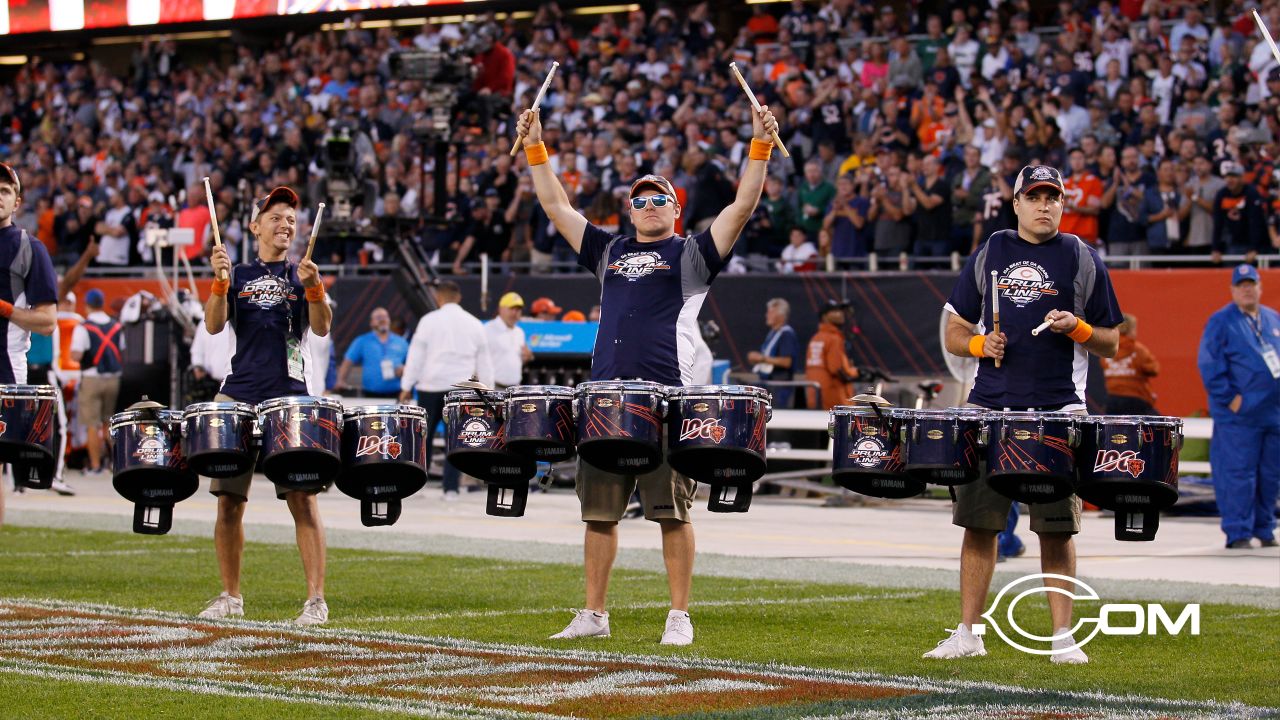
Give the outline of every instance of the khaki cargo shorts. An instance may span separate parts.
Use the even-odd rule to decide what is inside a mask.
[[[117,374],[103,376],[90,374],[82,376],[76,395],[77,409],[80,421],[85,427],[94,427],[102,424],[114,414],[121,383],[121,376]]]
[[[1000,532],[1005,529],[1011,505],[1013,501],[990,488],[986,480],[986,463],[984,457],[980,462],[980,477],[976,481],[951,488],[953,503],[953,524],[968,529]],[[1030,530],[1036,533],[1079,533],[1081,525],[1081,500],[1077,495],[1072,495],[1067,498],[1051,503],[1029,504]],[[1082,415],[1088,412],[1082,408],[1067,410]],[[974,405],[966,405],[971,408],[979,408]]]
[[[691,512],[697,482],[675,471],[665,463],[653,471],[638,475],[620,475],[601,470],[579,459],[575,482],[575,488],[581,504],[581,514],[583,522],[616,522],[622,519],[632,493],[638,488],[645,518],[651,521],[674,519],[686,523],[691,522]]]

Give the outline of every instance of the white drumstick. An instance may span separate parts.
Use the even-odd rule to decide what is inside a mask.
[[[995,334],[999,335],[1001,332],[999,302],[998,272],[993,270],[991,273],[992,301],[993,327]],[[996,358],[994,363],[995,367],[1000,368],[1001,364],[1000,358]]]
[[[1280,51],[1256,8],[1253,11],[1254,19],[1278,64],[1280,62]]]
[[[1032,330],[1031,333],[1033,336],[1037,336],[1051,325],[1053,321],[1047,320]]]
[[[552,82],[559,64],[558,62],[553,61],[550,69],[530,109],[532,112],[537,113],[544,96]],[[510,156],[514,157],[517,153],[524,136],[519,134],[510,152]]]
[[[732,62],[728,65],[731,72],[743,90],[757,115],[760,111],[761,105],[745,79],[737,67],[736,62]],[[790,154],[776,131],[771,132],[772,140],[778,147],[781,155],[785,158],[790,158]]]
[[[319,202],[309,241],[304,260],[310,260],[312,256],[313,250],[317,239],[323,212],[326,206],[324,202]]]
[[[211,188],[209,177],[204,177],[203,182],[205,189],[207,202],[210,214],[210,218],[213,242],[215,247],[221,247],[221,241],[219,229],[214,197]],[[217,278],[224,281],[227,277],[220,271]]]

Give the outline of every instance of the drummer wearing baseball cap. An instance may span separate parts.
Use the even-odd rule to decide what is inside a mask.
[[[750,149],[733,201],[719,212],[708,228],[688,236],[676,234],[676,222],[682,211],[674,185],[661,175],[645,175],[631,185],[625,207],[635,235],[614,234],[592,224],[573,205],[550,163],[538,111],[524,111],[517,123],[539,203],[554,226],[575,253],[579,264],[594,274],[600,282],[600,319],[592,358],[591,381],[637,379],[669,386],[693,385],[700,334],[697,317],[711,284],[724,267],[759,201],[778,124],[766,105],[749,110],[752,126]],[[695,632],[688,611],[694,556],[694,538],[690,512],[697,483],[664,465],[644,474],[620,474],[581,462],[575,478],[585,529],[585,601],[571,623],[553,638],[570,639],[611,635],[605,598],[618,542],[618,528],[633,490],[638,489],[645,518],[660,526],[671,604],[660,641],[666,645],[692,644]]]
[[[1123,319],[1104,264],[1091,247],[1077,236],[1059,232],[1065,187],[1058,169],[1036,164],[1022,168],[1014,181],[1013,207],[1018,227],[993,233],[968,260],[946,304],[945,348],[954,355],[977,358],[978,367],[968,404],[992,411],[1084,412],[1089,353],[1112,358],[1118,349],[1118,327]],[[972,633],[984,610],[997,556],[997,536],[1005,527],[1012,501],[991,488],[985,478],[953,488],[953,524],[965,528],[960,565],[961,617],[956,629],[924,658],[951,659],[987,654],[981,637]],[[1073,495],[1063,500],[1031,505],[1031,528],[1040,538],[1042,572],[1073,577],[1076,573],[1073,537],[1080,529],[1080,499]],[[1071,637],[1072,604],[1070,594],[1050,593],[1048,599],[1055,638],[1051,660],[1056,663],[1083,663],[1089,660]],[[993,294],[998,294],[1000,323],[994,323]],[[1071,589],[1060,581],[1046,579],[1046,585]],[[1051,332],[1031,333],[1042,325]]]

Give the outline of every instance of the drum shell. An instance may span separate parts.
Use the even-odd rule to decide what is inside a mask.
[[[262,471],[273,482],[287,489],[308,491],[322,488],[334,480],[341,469],[342,405],[332,399],[306,396],[296,396],[266,401],[257,406],[258,419],[262,437]]]
[[[233,478],[252,470],[257,461],[259,448],[254,437],[254,427],[257,420],[257,413],[252,405],[235,402],[211,402],[190,405],[182,415],[182,430],[184,453],[191,469],[199,475],[214,478]]]
[[[61,448],[61,438],[57,422],[57,390],[50,385],[2,385],[0,389],[0,463],[12,463],[37,467],[42,477],[47,473],[51,479],[56,466],[57,455]]]
[[[510,452],[536,461],[559,462],[570,459],[576,454],[577,427],[573,417],[573,389],[563,386],[515,386],[509,389],[505,405],[505,433],[507,448]]]
[[[639,475],[656,469],[663,464],[663,420],[667,412],[666,387],[656,383],[642,381],[598,381],[579,384],[575,389],[575,406],[579,440],[578,452],[583,461],[606,472],[627,475]]]
[[[978,480],[983,452],[979,442],[983,422],[981,413],[957,409],[942,411],[915,411],[895,412],[901,422],[902,444],[902,457],[908,474],[922,481],[947,486],[963,485]]]
[[[1079,481],[1077,493],[1084,500],[1109,510],[1159,510],[1172,506],[1178,500],[1178,465],[1182,439],[1181,418],[1153,416],[1095,416],[1084,419],[1081,425],[1081,440],[1077,458]]]
[[[182,449],[181,412],[166,410],[144,410],[119,412],[110,419],[109,430],[113,443],[112,450],[113,486],[120,495],[131,502],[149,505],[170,505],[188,498],[198,489],[198,478],[187,465]]]
[[[424,409],[414,406],[399,406],[386,405],[360,408],[344,413],[342,440],[342,455],[343,467],[336,484],[341,492],[356,499],[376,501],[406,498],[420,490],[426,483],[427,444],[425,431],[426,415]]]
[[[459,391],[447,393],[443,413],[446,430],[446,442],[447,460],[460,472],[477,477],[487,482],[498,484],[523,484],[536,473],[536,464],[533,460],[510,453],[506,447],[505,424],[505,394],[501,392],[487,392],[482,396],[472,391]]]
[[[916,495],[924,490],[925,483],[906,474],[901,455],[900,420],[893,417],[889,408],[881,408],[879,412],[868,406],[838,406],[832,409],[830,416],[830,427],[833,443],[833,478],[839,485],[855,492],[881,498],[904,498]]]
[[[986,413],[983,423],[987,439],[986,454],[988,471],[987,482],[997,492],[1016,501],[1032,504],[1054,502],[1070,496],[1075,491],[1075,448],[1079,443],[1078,416],[1066,413],[994,412]]]
[[[668,396],[667,430],[668,462],[673,469],[695,480],[716,485],[750,485],[765,473],[766,462],[765,455],[766,426],[772,412],[769,394],[761,388],[724,386],[674,389]]]

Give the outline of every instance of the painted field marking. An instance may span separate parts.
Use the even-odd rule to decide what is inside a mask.
[[[814,720],[848,717],[919,718],[1081,718],[1089,720],[1136,717],[1194,720],[1274,717],[1274,710],[1233,703],[1194,702],[1088,692],[1059,692],[981,682],[938,680],[770,664],[764,665],[686,656],[649,656],[570,649],[553,649],[394,633],[305,629],[283,624],[242,621],[213,623],[180,614],[43,600],[0,600],[0,673],[235,697],[250,697],[339,708],[359,708],[458,719],[541,720],[650,717],[657,713],[785,712],[788,706],[820,704],[832,710],[814,716]]]

